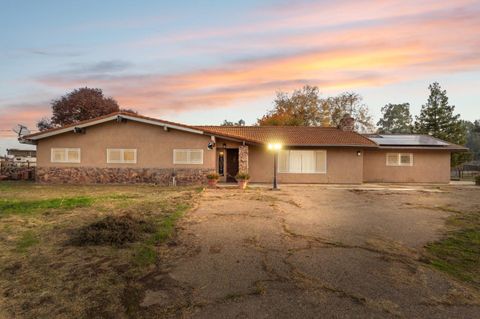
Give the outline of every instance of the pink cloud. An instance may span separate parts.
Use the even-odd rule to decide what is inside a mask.
[[[201,67],[185,72],[172,72],[165,74],[127,71],[121,74],[111,73],[93,73],[70,70],[39,76],[37,81],[46,87],[61,91],[83,86],[99,87],[119,101],[122,106],[135,108],[141,112],[160,114],[227,107],[235,103],[249,101],[272,95],[276,90],[291,90],[306,84],[319,85],[322,91],[371,87],[436,75],[480,68],[480,41],[478,37],[480,29],[479,8],[473,0],[416,2],[387,0],[376,2],[361,0],[357,1],[287,3],[274,8],[265,8],[261,15],[253,13],[247,23],[215,29],[202,29],[156,38],[147,38],[126,45],[146,47],[180,41],[185,43],[185,49],[178,54],[191,54],[204,53],[214,56],[229,56],[239,52],[262,53],[248,59],[238,59],[215,66]],[[32,122],[48,114],[48,108],[31,110],[27,106],[23,120]],[[197,40],[211,39],[214,44]]]

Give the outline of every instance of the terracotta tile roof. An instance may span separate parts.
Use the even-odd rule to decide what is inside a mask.
[[[343,146],[356,146],[377,147],[377,144],[364,136],[355,132],[345,131],[336,128],[314,127],[282,126],[195,126],[195,128],[208,132],[222,136],[234,138],[260,144],[265,144],[277,142],[287,146],[315,146],[320,145]]]

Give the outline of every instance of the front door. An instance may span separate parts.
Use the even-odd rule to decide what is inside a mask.
[[[239,161],[238,157],[239,151],[238,149],[227,149],[227,176],[226,181],[229,182],[236,182],[235,176],[238,174],[239,170]]]

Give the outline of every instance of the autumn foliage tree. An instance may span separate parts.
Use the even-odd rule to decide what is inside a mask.
[[[85,88],[76,89],[58,99],[52,101],[51,105],[52,111],[52,115],[50,119],[44,118],[37,123],[38,130],[42,130],[58,127],[97,117],[121,110],[118,104],[113,98],[104,96],[102,90],[97,88]],[[132,110],[122,110],[124,111],[133,112]]]
[[[256,122],[260,125],[306,126],[337,126],[346,112],[355,118],[356,122],[356,129],[360,131],[371,131],[374,127],[371,116],[366,105],[362,103],[362,98],[359,94],[352,92],[345,92],[333,97],[321,98],[318,87],[308,85],[299,90],[295,90],[291,95],[283,92],[278,92],[274,104],[274,108]]]
[[[355,130],[361,132],[372,132],[375,128],[373,122],[373,118],[370,113],[367,105],[363,103],[363,99],[360,94],[353,92],[344,92],[333,97],[329,97],[322,101],[325,105],[323,108],[327,112],[330,119],[330,126],[338,126],[344,115],[348,113],[355,119]]]
[[[308,85],[299,90],[296,90],[290,95],[284,92],[278,92],[274,102],[275,107],[257,121],[259,125],[292,126],[316,126],[320,125],[322,118],[322,114],[319,108],[320,102],[319,91],[317,87],[309,86]]]

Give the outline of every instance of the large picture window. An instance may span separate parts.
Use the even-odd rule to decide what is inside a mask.
[[[201,149],[174,149],[173,154],[173,163],[176,164],[203,164],[203,150]]]
[[[386,165],[389,166],[413,166],[413,154],[411,153],[387,153],[386,158]]]
[[[283,173],[326,173],[327,169],[327,152],[324,150],[282,150],[279,154],[278,172]]]
[[[107,163],[136,163],[137,161],[137,150],[135,149],[109,149],[111,148],[107,149]]]
[[[80,163],[80,148],[52,148],[51,151],[51,162],[58,163]]]

